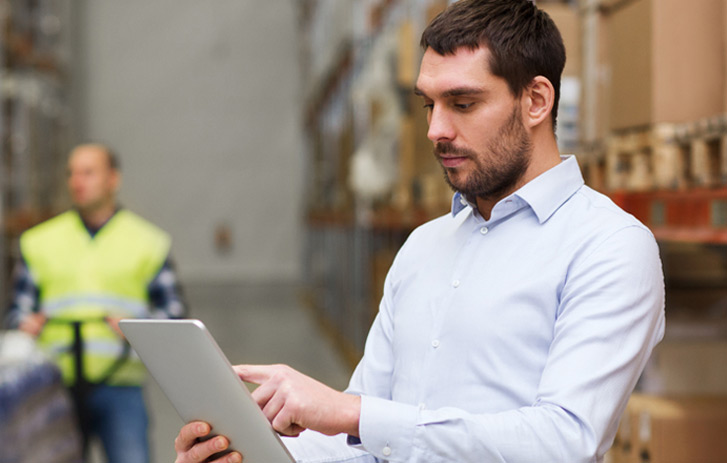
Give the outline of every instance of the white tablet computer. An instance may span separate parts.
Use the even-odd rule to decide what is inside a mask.
[[[290,463],[294,461],[251,395],[247,388],[234,371],[230,363],[202,322],[198,320],[151,320],[135,319],[120,321],[120,328],[149,371],[185,422],[200,420],[211,424],[213,435],[223,435],[230,439],[230,448],[243,453],[245,463]]]

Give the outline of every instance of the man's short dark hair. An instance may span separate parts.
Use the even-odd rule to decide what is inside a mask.
[[[111,169],[119,172],[121,168],[119,158],[116,152],[112,149],[106,145],[102,145],[105,149],[108,159],[109,165]]]
[[[76,148],[85,147],[92,147],[97,149],[103,152],[107,158],[109,169],[120,172],[121,168],[120,161],[118,156],[115,150],[111,148],[108,144],[94,141],[91,141],[76,145]]]
[[[440,55],[450,55],[463,46],[472,50],[485,46],[491,51],[490,72],[506,80],[513,95],[518,97],[537,75],[548,79],[555,89],[554,102],[552,112],[553,130],[555,130],[560,88],[561,75],[565,64],[565,49],[560,33],[551,18],[543,11],[537,8],[531,0],[460,0],[449,7],[435,18],[424,31],[421,40],[421,45],[424,49],[431,48]]]

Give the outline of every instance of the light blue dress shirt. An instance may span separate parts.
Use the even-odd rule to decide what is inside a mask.
[[[367,339],[364,356],[353,375],[347,392],[361,395],[360,438],[348,441],[367,453],[357,453],[351,448],[334,452],[330,449],[345,442],[340,436],[322,446],[328,457],[314,457],[314,437],[304,437],[292,451],[305,461],[332,461],[565,463],[600,462],[612,442],[621,413],[654,347],[664,332],[664,285],[657,245],[649,230],[602,195],[585,186],[575,157],[563,157],[563,161],[496,204],[487,222],[458,194],[454,195],[452,212],[415,229],[401,249],[389,271],[379,312]]]

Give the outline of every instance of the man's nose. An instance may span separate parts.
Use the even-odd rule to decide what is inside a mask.
[[[439,109],[435,106],[431,111],[428,118],[429,126],[427,137],[434,143],[453,140],[455,132],[452,122],[448,113],[440,108]]]

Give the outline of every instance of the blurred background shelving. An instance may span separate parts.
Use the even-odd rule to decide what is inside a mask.
[[[421,53],[419,38],[426,24],[449,4],[446,0],[372,0],[360,2],[311,1],[303,2],[301,10],[301,59],[308,90],[305,108],[307,165],[306,186],[306,238],[304,270],[307,299],[353,361],[360,357],[367,330],[377,311],[386,272],[406,236],[419,225],[449,211],[452,192],[441,178],[443,174],[433,158],[431,144],[427,138],[426,115],[419,98],[413,94]],[[575,152],[579,145],[581,34],[580,20],[576,3],[555,1],[541,3],[558,24],[569,47],[569,60],[564,73],[558,131],[559,145],[564,152]]]
[[[18,257],[17,239],[24,230],[58,212],[63,205],[62,200],[65,161],[70,133],[70,109],[67,99],[68,87],[69,33],[71,14],[70,2],[59,0],[0,0],[0,290],[5,306],[11,288],[10,281],[13,266]],[[73,407],[56,367],[34,347],[31,339],[24,339],[17,333],[0,333],[0,392],[1,400],[0,433],[4,442],[0,460],[23,462],[39,461],[77,462],[80,454],[80,439],[74,427]]]
[[[64,205],[59,200],[62,196],[66,153],[69,147],[70,121],[70,108],[67,100],[68,86],[69,34],[71,11],[70,3],[58,0],[2,0],[0,4],[0,164],[0,274],[0,294],[6,294],[13,261],[18,257],[15,247],[18,235],[30,226],[54,214]]]

